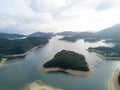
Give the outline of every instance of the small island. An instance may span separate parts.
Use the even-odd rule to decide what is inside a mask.
[[[114,73],[110,79],[110,90],[120,90],[120,70],[118,68]]]
[[[58,52],[54,57],[53,59],[47,62],[41,67],[40,68],[41,71],[47,72],[51,72],[60,71],[68,73],[73,75],[88,76],[92,74],[93,73],[92,66],[85,61],[85,57],[81,54],[76,53],[72,51],[63,50],[59,52]]]

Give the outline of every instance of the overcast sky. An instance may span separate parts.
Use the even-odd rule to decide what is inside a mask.
[[[71,31],[98,31],[103,29],[114,25],[120,23],[120,0],[0,0],[0,32],[17,33],[21,33],[28,34],[36,31],[51,32]]]

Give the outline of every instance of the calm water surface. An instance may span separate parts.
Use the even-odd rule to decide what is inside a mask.
[[[86,49],[91,46],[93,47],[100,46],[110,46],[101,42],[93,43],[89,43],[85,42],[82,40],[78,40],[78,41],[73,43],[64,41],[57,40],[61,37],[59,36],[55,37],[53,37],[47,45],[36,50],[27,55],[26,57],[22,58],[18,58],[7,61],[6,62],[4,67],[2,68],[0,68],[0,90],[22,90],[24,86],[25,86],[29,83],[33,82],[36,80],[41,80],[45,83],[52,86],[56,87],[61,88],[64,90],[109,90],[109,79],[112,74],[116,68],[120,67],[120,61],[112,60],[102,60],[101,58],[97,57],[95,53],[89,53]],[[64,73],[45,73],[38,70],[38,67],[41,66],[47,61],[51,59],[52,59],[55,54],[63,49],[70,50],[83,54],[86,58],[87,62],[88,62],[94,66],[94,74],[91,76],[85,77],[69,75]]]

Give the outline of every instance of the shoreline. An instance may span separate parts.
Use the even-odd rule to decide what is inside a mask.
[[[5,55],[2,57],[9,58],[22,57],[26,56],[28,54],[32,51],[36,50],[37,48],[47,45],[45,44],[41,44],[43,45],[39,45],[34,47],[30,49],[24,53],[20,54],[7,55]]]
[[[93,74],[93,66],[89,64],[88,63],[89,71],[85,72],[87,71],[82,71],[69,69],[55,68],[47,68],[43,67],[43,66],[38,69],[42,71],[45,72],[52,72],[63,71],[69,74],[73,75],[82,76],[86,76],[84,77],[89,76]]]
[[[0,63],[0,67],[3,67],[5,62],[7,59],[8,58],[2,58],[1,62]]]
[[[61,89],[47,85],[42,82],[43,81],[37,80],[35,82],[31,83],[26,86],[25,87],[23,90],[63,90]]]
[[[110,90],[120,90],[120,86],[118,82],[118,77],[120,70],[117,69],[113,74],[109,81],[109,86]]]

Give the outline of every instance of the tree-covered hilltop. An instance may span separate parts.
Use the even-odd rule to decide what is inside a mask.
[[[39,45],[48,43],[48,39],[50,38],[46,37],[29,37],[31,38],[21,39],[10,40],[6,39],[0,39],[0,53],[3,57],[5,55],[20,54],[24,53],[34,47]]]
[[[89,71],[89,69],[86,60],[85,62],[85,57],[83,55],[76,53],[72,51],[63,50],[59,52],[58,52],[54,57],[53,59],[47,62],[43,65],[43,67],[48,68],[56,68],[69,69],[76,70],[85,71]]]

